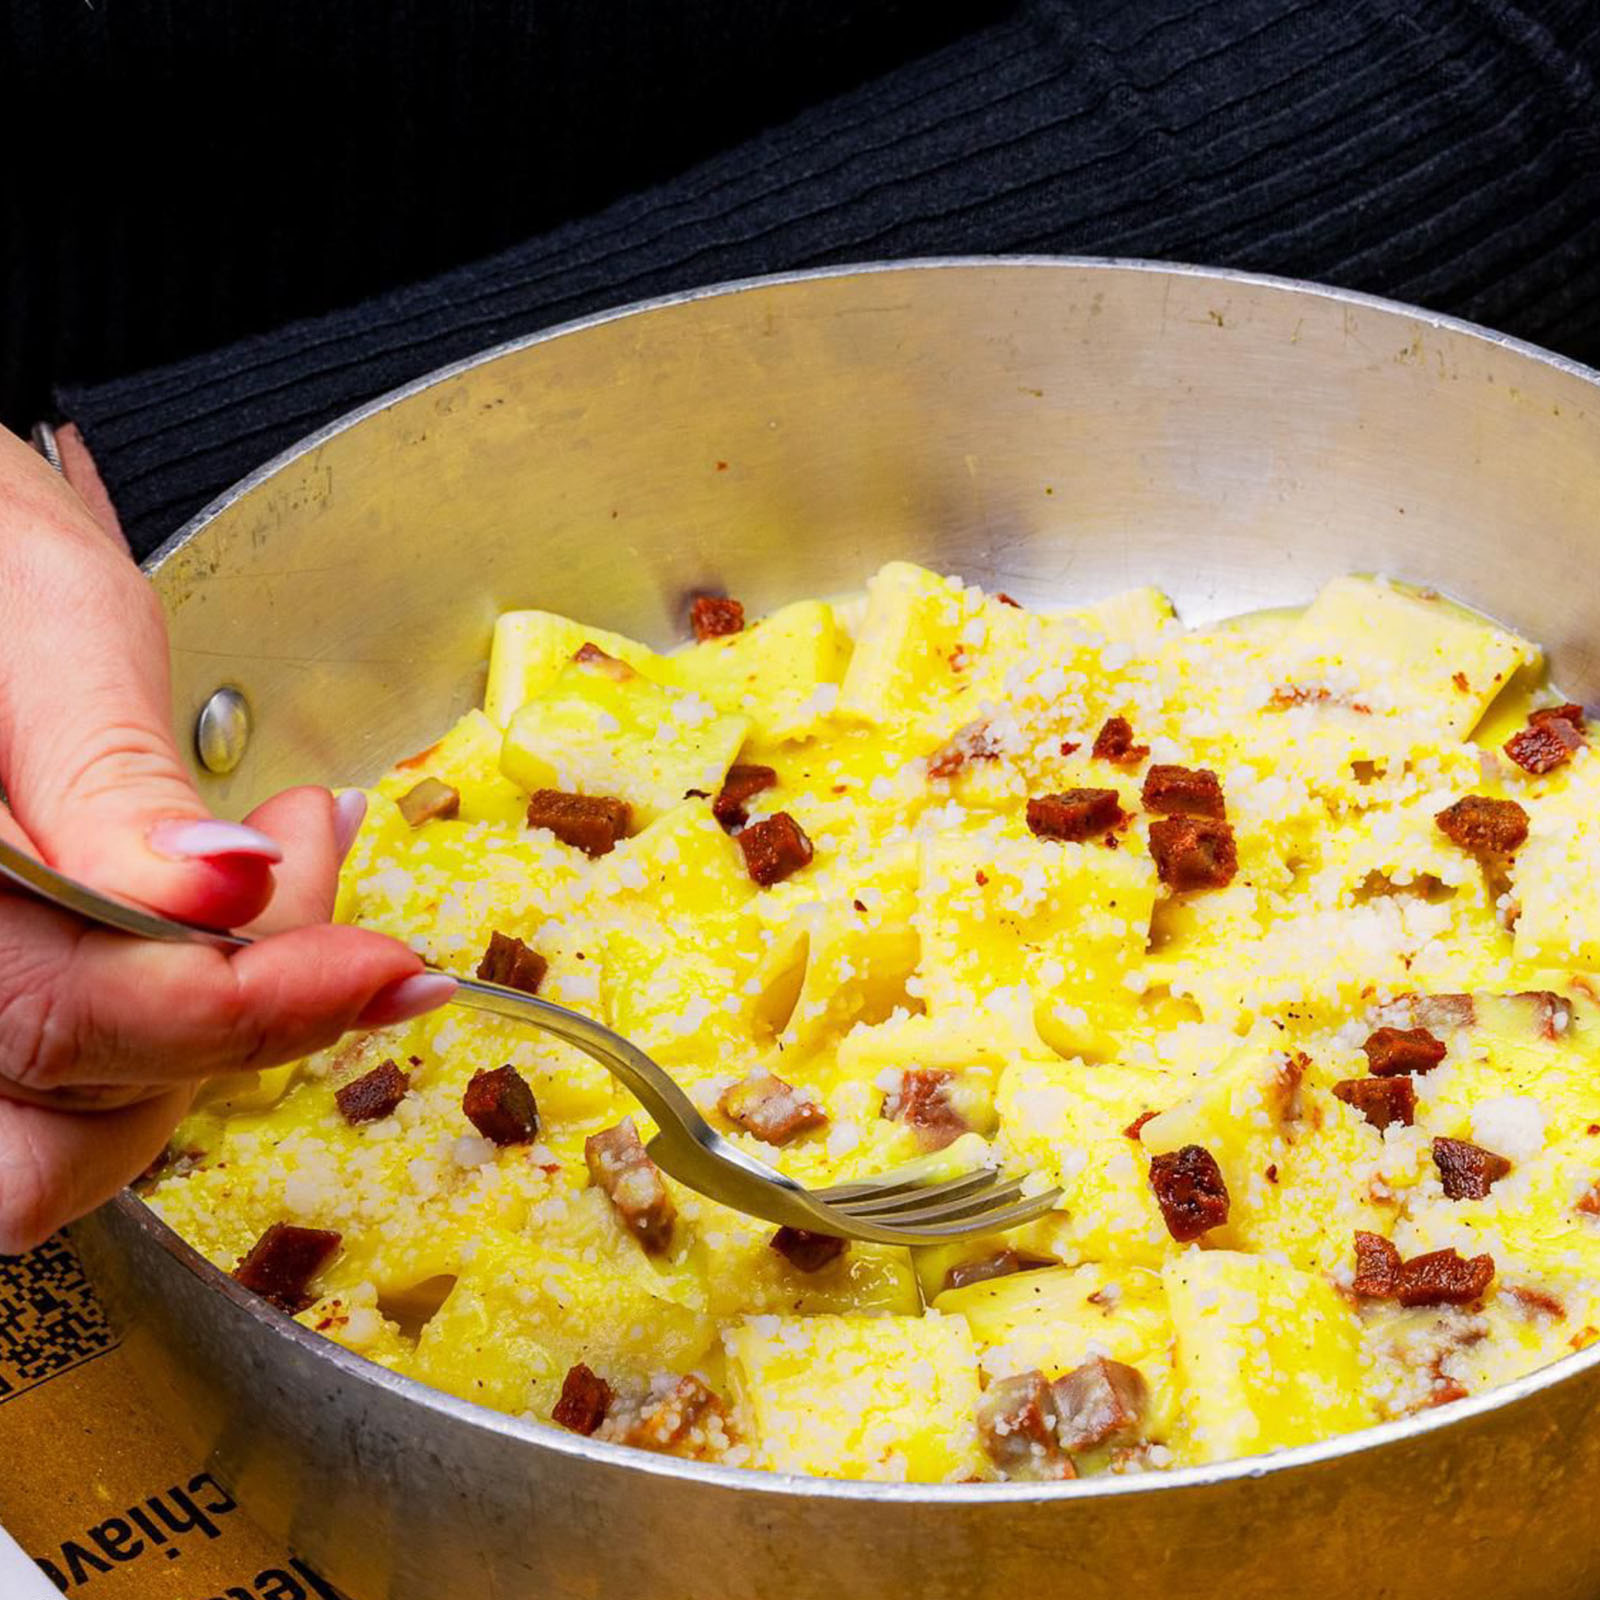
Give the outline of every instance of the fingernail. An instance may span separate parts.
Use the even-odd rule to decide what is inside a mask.
[[[373,997],[357,1018],[357,1026],[373,1028],[387,1026],[407,1021],[431,1011],[448,1000],[456,990],[456,980],[446,974],[422,973],[410,976],[386,986]]]
[[[367,796],[361,789],[350,789],[342,792],[335,798],[333,827],[338,858],[341,864],[348,855],[363,822],[367,809]]]
[[[207,859],[230,856],[246,856],[279,863],[283,858],[282,846],[265,834],[245,825],[211,819],[174,819],[155,825],[148,835],[149,844],[156,853],[176,860]]]

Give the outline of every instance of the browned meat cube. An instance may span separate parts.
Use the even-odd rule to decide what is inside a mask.
[[[233,1277],[243,1286],[292,1315],[309,1307],[316,1297],[309,1292],[309,1284],[336,1252],[342,1239],[339,1232],[308,1228],[282,1222],[271,1225],[234,1270]]]
[[[459,814],[460,796],[456,789],[430,777],[423,779],[398,799],[396,803],[406,822],[413,828],[420,827],[425,821],[456,818]]]
[[[778,1229],[769,1242],[770,1246],[802,1273],[815,1273],[835,1260],[846,1250],[847,1241],[842,1237],[784,1225]]]
[[[1044,1258],[1028,1256],[1009,1247],[975,1261],[960,1263],[947,1270],[942,1287],[948,1290],[1021,1272],[1056,1265],[1054,1261]]]
[[[1149,746],[1134,743],[1133,727],[1121,716],[1108,719],[1097,733],[1091,752],[1092,757],[1120,765],[1137,765],[1149,752]]]
[[[1481,1298],[1494,1278],[1494,1262],[1488,1253],[1464,1259],[1452,1248],[1414,1257],[1400,1265],[1396,1287],[1396,1297],[1403,1306],[1470,1303]]]
[[[782,1145],[803,1132],[825,1125],[828,1119],[824,1109],[809,1090],[802,1090],[771,1073],[754,1073],[723,1091],[718,1103],[723,1114],[756,1137],[770,1144]]]
[[[1500,854],[1515,852],[1528,838],[1528,817],[1524,809],[1514,801],[1471,795],[1457,801],[1436,815],[1436,823],[1450,840],[1463,848],[1474,852]]]
[[[777,785],[777,774],[771,767],[752,764],[735,764],[729,768],[721,788],[712,803],[713,816],[728,831],[743,827],[749,819],[745,803],[759,793]]]
[[[739,633],[744,629],[744,612],[742,604],[734,599],[711,596],[699,596],[693,600],[690,609],[690,620],[693,633],[698,642]]]
[[[1446,1045],[1429,1031],[1423,1028],[1401,1029],[1383,1027],[1374,1031],[1361,1046],[1369,1059],[1369,1069],[1376,1078],[1427,1072],[1440,1063],[1446,1054]]]
[[[1136,1368],[1102,1357],[1094,1357],[1051,1384],[1058,1443],[1071,1454],[1109,1442],[1132,1442],[1141,1432],[1149,1398],[1147,1384]]]
[[[1230,1208],[1229,1194],[1217,1163],[1209,1151],[1198,1145],[1186,1145],[1175,1152],[1152,1156],[1149,1178],[1170,1235],[1181,1242],[1188,1242],[1227,1222]]]
[[[930,778],[944,779],[954,777],[969,762],[997,759],[1001,752],[1000,745],[986,722],[978,721],[964,726],[928,758],[927,773]]]
[[[1231,825],[1208,818],[1174,817],[1152,822],[1149,829],[1150,848],[1162,882],[1179,892],[1226,887],[1237,873],[1237,853]]]
[[[1511,1172],[1511,1162],[1504,1157],[1467,1141],[1444,1137],[1435,1137],[1432,1142],[1432,1158],[1439,1173],[1446,1198],[1454,1200],[1474,1200],[1486,1198],[1494,1183]]]
[[[553,790],[538,790],[531,795],[527,812],[527,826],[547,829],[560,840],[592,857],[608,854],[627,833],[631,824],[631,807],[620,799],[571,794]]]
[[[1542,775],[1568,761],[1585,743],[1581,719],[1576,725],[1559,714],[1548,712],[1537,712],[1530,718],[1529,725],[1512,736],[1503,747],[1509,757],[1530,774]]]
[[[348,1123],[357,1125],[382,1119],[392,1113],[409,1090],[410,1076],[391,1059],[387,1059],[376,1068],[335,1090],[335,1102],[338,1110]]]
[[[1224,820],[1226,814],[1224,797],[1216,773],[1208,768],[1192,769],[1177,765],[1155,764],[1149,768],[1142,787],[1141,802],[1145,810],[1171,815],[1182,815]]]
[[[1369,1124],[1381,1130],[1396,1122],[1409,1127],[1413,1124],[1416,1099],[1414,1084],[1410,1076],[1397,1076],[1344,1080],[1333,1085],[1333,1094],[1360,1112]]]
[[[495,930],[476,970],[476,978],[531,994],[536,993],[548,969],[548,961],[519,939]]]
[[[666,1394],[650,1398],[622,1435],[622,1442],[635,1447],[662,1453],[680,1451],[692,1442],[691,1437],[701,1425],[722,1410],[721,1402],[699,1377],[691,1373],[681,1378]]]
[[[592,641],[587,641],[573,654],[572,661],[576,664],[618,682],[626,681],[636,676],[634,669],[626,663],[604,651]]]
[[[529,994],[536,994],[549,965],[544,957],[536,953],[520,939],[494,931],[485,953],[476,970],[476,976],[481,980],[516,989]]]
[[[552,1412],[552,1420],[568,1430],[587,1436],[593,1434],[604,1420],[613,1399],[613,1391],[609,1383],[594,1373],[586,1364],[578,1363],[571,1367],[565,1376],[561,1393]]]
[[[899,1121],[915,1129],[924,1148],[942,1150],[970,1129],[970,1124],[953,1102],[951,1094],[956,1074],[946,1069],[912,1068],[903,1072],[898,1086],[887,1095],[881,1113],[886,1119]]]
[[[1080,842],[1094,835],[1108,831],[1125,820],[1118,793],[1115,789],[1097,788],[1077,788],[1028,799],[1026,809],[1027,827],[1038,837],[1067,842]]]
[[[1424,1029],[1447,1029],[1472,1025],[1476,1015],[1476,1007],[1471,994],[1414,994],[1401,998],[1409,1013],[1409,1019],[1413,1027]]]
[[[607,1195],[625,1227],[649,1254],[662,1254],[669,1248],[676,1210],[660,1172],[647,1153],[630,1118],[586,1140],[584,1154],[592,1182]]]
[[[1385,1299],[1390,1298],[1397,1292],[1402,1263],[1400,1253],[1390,1240],[1380,1235],[1358,1230],[1354,1235],[1356,1262],[1353,1291],[1359,1297]]]
[[[743,830],[737,837],[745,858],[748,874],[759,886],[768,887],[789,877],[813,859],[812,843],[792,816],[785,812],[778,813]]]
[[[515,1067],[508,1064],[498,1069],[476,1071],[469,1082],[463,1098],[463,1112],[483,1137],[501,1147],[531,1142],[539,1131],[539,1117],[535,1098],[528,1084]]]
[[[981,1439],[990,1458],[1011,1477],[1051,1480],[1069,1479],[1077,1476],[1071,1462],[1056,1438],[1056,1418],[1050,1384],[1041,1372],[1035,1370],[992,1382],[980,1398],[976,1418]]]

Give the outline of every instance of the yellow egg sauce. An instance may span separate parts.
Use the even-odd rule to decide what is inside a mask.
[[[540,995],[601,1018],[663,1063],[722,1132],[808,1185],[829,1185],[921,1160],[938,1172],[991,1163],[1062,1192],[1050,1214],[1011,1233],[915,1251],[853,1242],[821,1261],[773,1247],[773,1229],[663,1179],[671,1232],[651,1249],[585,1156],[585,1142],[629,1119],[647,1141],[650,1121],[599,1065],[543,1035],[451,1008],[282,1068],[212,1084],[149,1185],[150,1204],[215,1263],[231,1270],[275,1223],[337,1233],[298,1320],[377,1363],[496,1409],[638,1446],[781,1472],[932,1483],[1141,1472],[1281,1449],[1459,1399],[1583,1348],[1600,1328],[1600,1076],[1600,900],[1600,766],[1580,736],[1549,771],[1528,772],[1501,749],[1553,695],[1537,646],[1429,593],[1357,576],[1333,581],[1305,608],[1188,631],[1154,589],[1060,612],[1025,608],[906,563],[888,564],[853,603],[804,602],[670,654],[548,612],[508,612],[496,629],[485,704],[378,783],[343,877],[337,916],[396,935],[444,970],[473,973],[497,931],[543,958]],[[524,820],[539,789],[626,801],[628,836],[595,856]],[[509,1065],[533,1093],[538,1129],[509,1143],[486,1137],[463,1109],[469,1079]],[[1436,818],[1467,795],[1516,803],[1528,837],[1511,851],[1462,844]],[[728,1091],[778,1079],[810,1113],[776,1144],[728,1115]],[[767,884],[753,878],[745,837],[781,813],[810,841],[811,859]],[[405,1072],[405,1092],[384,1115],[352,1123],[334,1096],[387,1061]],[[1151,768],[1209,773],[1221,795],[1196,839]],[[712,809],[733,764],[773,769],[727,829]],[[410,824],[397,803],[428,777],[456,791],[457,814]],[[1386,1027],[1433,1041],[1398,1074],[1372,1041]]]

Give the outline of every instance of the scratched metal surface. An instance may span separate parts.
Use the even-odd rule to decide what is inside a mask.
[[[203,783],[225,813],[292,781],[357,781],[432,737],[479,694],[492,617],[506,606],[543,605],[658,642],[673,637],[687,590],[722,583],[756,610],[802,595],[849,590],[885,558],[906,556],[1031,599],[1089,599],[1138,582],[1163,586],[1189,621],[1304,600],[1330,575],[1371,569],[1441,587],[1546,643],[1567,692],[1600,700],[1600,598],[1586,581],[1600,519],[1600,389],[1594,374],[1477,329],[1357,296],[1231,274],[1124,262],[929,262],[768,281],[663,302],[506,347],[381,401],[255,474],[188,527],[153,563],[173,628],[176,714],[185,724],[219,683],[237,684],[254,704],[258,732],[235,774]],[[745,1474],[642,1456],[481,1411],[375,1368],[289,1324],[200,1262],[136,1201],[126,1197],[80,1229],[79,1242],[145,1373],[259,1515],[366,1600],[422,1600],[468,1592],[530,1600],[626,1593],[691,1600],[1227,1593],[1235,1600],[1307,1594],[1433,1595],[1585,1600],[1600,1590],[1600,1532],[1589,1509],[1600,1473],[1600,1348],[1462,1405],[1321,1446],[1159,1478],[994,1488],[843,1485]]]

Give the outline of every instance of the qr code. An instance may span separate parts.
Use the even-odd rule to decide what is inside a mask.
[[[56,1238],[23,1256],[0,1259],[0,1402],[113,1348],[118,1342],[84,1276],[76,1255],[62,1238]]]

